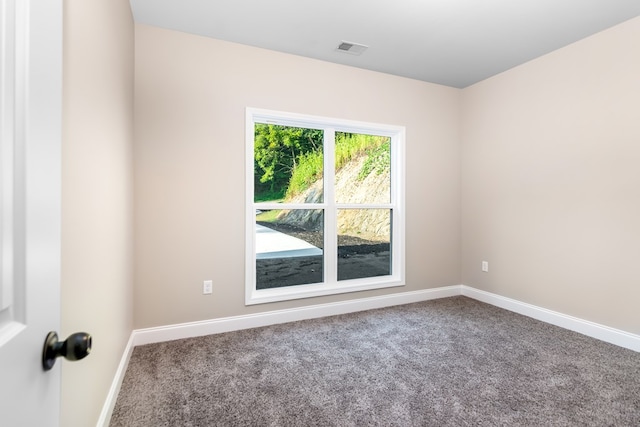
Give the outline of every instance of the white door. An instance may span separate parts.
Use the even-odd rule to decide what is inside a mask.
[[[60,361],[48,372],[43,371],[41,358],[44,341],[48,332],[58,330],[60,313],[60,185],[62,54],[62,0],[0,0],[0,43],[2,50],[0,58],[0,160],[1,164],[0,183],[0,420],[1,426],[57,426],[59,422],[60,388]]]

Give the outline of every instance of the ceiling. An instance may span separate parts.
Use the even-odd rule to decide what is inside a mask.
[[[130,0],[134,18],[136,22],[317,59],[401,76],[454,87],[463,88],[612,26],[640,15],[640,0]],[[343,40],[369,46],[360,56],[346,53],[336,49]]]

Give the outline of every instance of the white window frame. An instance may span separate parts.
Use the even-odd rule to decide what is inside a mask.
[[[405,286],[405,128],[400,126],[372,123],[299,114],[253,108],[246,108],[246,221],[245,304],[249,305],[376,289]],[[254,202],[254,140],[256,123],[264,123],[324,130],[325,140],[334,140],[336,132],[343,132],[387,136],[391,138],[391,183],[389,203],[361,204],[349,204],[335,203],[333,193],[335,171],[334,148],[332,143],[324,145],[324,194],[323,203],[289,204]],[[323,283],[288,286],[256,290],[255,213],[257,209],[284,209],[322,209],[324,213],[324,262]],[[371,208],[388,209],[392,210],[391,221],[391,275],[337,281],[337,227],[335,213],[339,208]]]

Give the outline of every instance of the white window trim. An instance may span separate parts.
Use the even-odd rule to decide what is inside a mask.
[[[250,305],[336,294],[401,286],[405,284],[405,128],[400,126],[363,122],[252,108],[246,108],[246,145],[246,190],[246,220],[245,304]],[[337,249],[336,220],[330,215],[326,215],[327,209],[336,208],[375,208],[394,209],[391,220],[392,238],[391,245],[392,275],[331,282],[326,281],[320,284],[308,284],[256,290],[255,233],[255,209],[283,209],[282,204],[254,203],[254,160],[253,155],[254,131],[256,123],[271,123],[280,125],[318,129],[324,129],[325,133],[346,132],[387,136],[391,138],[391,201],[387,204],[332,204],[333,196],[334,162],[325,160],[325,194],[324,203],[295,205],[287,203],[287,207],[306,209],[325,209],[325,254]],[[336,277],[337,265],[337,258],[324,255],[324,278]],[[325,151],[325,159],[333,159],[333,147],[327,147]]]

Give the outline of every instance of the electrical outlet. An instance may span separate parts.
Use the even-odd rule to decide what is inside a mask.
[[[212,280],[205,280],[203,283],[203,294],[212,294],[212,284],[213,286]]]
[[[482,271],[484,272],[488,272],[489,270],[489,263],[486,261],[482,261]]]

